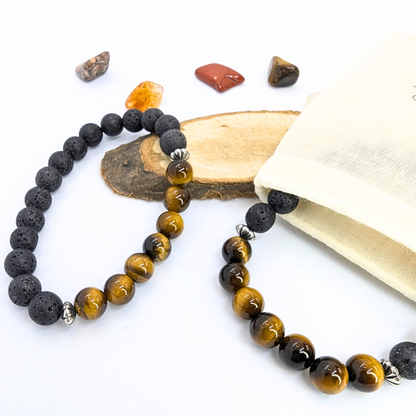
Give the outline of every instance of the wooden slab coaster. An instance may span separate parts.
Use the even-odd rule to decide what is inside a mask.
[[[259,169],[273,154],[284,135],[300,113],[292,111],[250,111],[215,115],[189,120],[181,123],[181,129],[187,139],[187,148],[191,155],[189,161],[194,169],[194,180],[188,187],[193,199],[206,199],[217,198],[225,200],[241,197],[255,197],[253,180]],[[162,153],[159,144],[159,138],[155,135],[151,134],[119,147],[105,154],[101,166],[102,176],[114,192],[125,196],[149,200],[161,201],[167,186],[165,171],[170,159]]]

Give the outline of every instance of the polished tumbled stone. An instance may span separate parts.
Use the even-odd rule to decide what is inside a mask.
[[[126,108],[131,109],[135,109],[139,110],[143,112],[150,108],[155,108],[159,107],[163,94],[164,90],[162,86],[154,82],[150,81],[144,81],[137,86],[130,94],[126,100],[125,104]]]
[[[195,72],[196,77],[200,80],[213,88],[219,92],[223,92],[244,82],[245,78],[241,74],[230,68],[220,64],[213,63],[197,68]]]
[[[299,71],[298,67],[280,58],[281,57],[274,56],[271,61],[269,66],[268,77],[268,81],[270,85],[277,87],[284,87],[289,86],[295,84],[299,76]]]
[[[84,81],[88,82],[94,80],[105,73],[107,71],[109,64],[110,56],[109,52],[104,52],[100,54],[77,66],[75,71],[77,76]]]

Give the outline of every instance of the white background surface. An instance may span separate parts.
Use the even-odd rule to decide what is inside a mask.
[[[0,7],[1,71],[1,214],[0,223],[2,259],[10,250],[8,241],[17,212],[24,206],[24,193],[33,186],[37,170],[46,165],[50,154],[61,149],[63,142],[87,122],[98,123],[107,112],[125,113],[124,99],[138,83],[148,79],[160,83],[166,89],[160,109],[183,120],[217,113],[248,110],[301,110],[308,95],[325,88],[350,62],[385,34],[396,31],[415,33],[416,7],[409,1],[262,1],[258,2],[138,1],[73,1],[69,2],[43,1],[3,2]],[[29,319],[26,309],[15,306],[8,299],[7,290],[10,279],[4,272],[0,284],[0,399],[2,415],[98,414],[103,415],[193,415],[328,414],[402,414],[412,411],[416,384],[405,380],[400,388],[386,386],[370,396],[348,388],[338,396],[324,396],[311,386],[307,372],[297,373],[284,368],[273,350],[263,350],[250,340],[247,322],[237,318],[231,310],[230,298],[217,283],[218,272],[224,263],[219,252],[223,241],[235,234],[234,225],[241,222],[252,200],[194,202],[184,214],[185,233],[175,241],[171,258],[158,266],[151,282],[137,288],[135,299],[124,307],[109,306],[105,315],[95,323],[78,320],[70,330],[61,322],[43,329]],[[391,347],[402,340],[416,340],[415,305],[310,237],[279,220],[271,231],[253,243],[253,257],[249,265],[253,286],[265,296],[266,310],[277,314],[286,325],[286,333],[302,333],[312,340],[319,355],[332,355],[345,362],[353,354],[364,353],[387,358]],[[127,132],[116,139],[105,138],[98,148],[90,150],[54,195],[36,253],[39,265],[35,273],[45,288],[72,302],[76,292],[87,286],[102,286],[108,277],[123,270],[124,259],[141,249],[143,239],[155,229],[154,223],[163,205],[113,195],[100,176],[100,160],[106,151],[137,137]],[[195,78],[195,68],[215,61],[243,73],[245,83],[221,95]],[[301,74],[298,83],[286,89],[274,89],[267,84],[268,63],[274,54],[299,66]],[[74,75],[74,66],[107,49],[111,54],[110,68],[103,77],[87,85]]]

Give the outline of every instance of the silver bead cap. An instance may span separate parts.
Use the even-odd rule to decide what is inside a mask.
[[[184,148],[180,149],[175,149],[170,155],[171,160],[174,161],[184,160],[188,160],[190,156],[190,152]]]
[[[382,365],[385,375],[385,380],[389,385],[396,386],[400,385],[402,378],[400,374],[399,375],[399,371],[390,361],[382,359],[381,358],[380,362]]]
[[[240,224],[236,226],[236,230],[239,236],[244,239],[248,241],[250,240],[254,240],[257,238],[256,237],[255,233],[248,228],[247,225],[241,224]]]
[[[74,322],[76,317],[76,313],[75,308],[70,302],[66,301],[63,305],[63,309],[61,315],[61,319],[64,321],[66,325],[70,327]]]

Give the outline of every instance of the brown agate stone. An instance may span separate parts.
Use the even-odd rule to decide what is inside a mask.
[[[305,336],[298,334],[293,334],[286,336],[280,343],[279,350],[279,354],[281,361],[294,370],[301,371],[310,367],[314,361],[315,357],[315,349],[311,341]]]
[[[146,254],[150,256],[154,262],[159,262],[163,261],[167,259],[171,253],[171,244],[169,238],[164,235],[160,233],[155,233],[148,236],[145,240],[143,244],[143,250]]]
[[[178,212],[179,213],[185,211],[189,207],[190,203],[190,194],[187,189],[186,189],[181,186],[170,186],[165,192],[163,200],[164,206],[170,211]]]
[[[245,79],[242,75],[232,69],[227,67],[220,64],[213,63],[197,68],[195,72],[196,77],[200,80],[213,88],[219,92],[223,92],[231,88],[241,84]]]
[[[144,283],[148,281],[152,276],[154,272],[154,263],[152,259],[147,254],[141,253],[135,253],[129,257],[126,261],[124,266],[125,274],[138,283]]]
[[[171,185],[178,186],[184,186],[188,184],[192,181],[193,177],[193,170],[191,165],[185,160],[180,160],[178,161],[172,161],[168,166],[166,170],[166,177],[168,181]]]
[[[363,392],[372,392],[378,390],[383,383],[385,376],[383,368],[380,362],[372,356],[361,354],[357,354],[347,360],[346,365],[349,376],[349,383],[355,388]]]
[[[107,71],[109,64],[110,56],[109,52],[104,52],[100,54],[77,66],[75,70],[77,76],[84,81],[88,82],[94,80],[105,73]]]
[[[271,61],[269,66],[269,70],[268,81],[270,85],[277,87],[284,87],[292,85],[296,82],[299,76],[299,69],[295,65],[291,64],[276,56],[274,56]]]
[[[243,287],[235,293],[233,298],[232,305],[234,312],[240,317],[247,320],[250,320],[256,317],[263,311],[264,307],[264,301],[262,295],[255,289],[248,287]]]
[[[106,296],[102,290],[93,287],[89,287],[82,290],[77,294],[74,302],[74,306],[77,313],[81,318],[88,320],[93,320],[97,319],[102,316],[105,311],[107,307],[107,300]]]
[[[158,108],[160,104],[163,94],[163,87],[160,85],[151,81],[144,81],[137,86],[130,94],[126,100],[125,104],[126,108],[131,109],[137,109],[143,112],[150,108]]]
[[[159,216],[156,223],[157,231],[161,233],[170,239],[178,238],[182,233],[184,228],[184,223],[182,217],[177,213],[173,211],[166,211]]]
[[[343,364],[338,360],[332,357],[320,357],[315,360],[310,368],[310,378],[313,384],[317,389],[326,394],[337,394],[343,391],[347,385],[349,380],[348,372],[344,364]]]
[[[250,260],[252,252],[251,246],[249,242],[238,236],[236,236],[228,239],[223,245],[222,249],[222,253],[224,260],[228,263],[239,263],[246,264]]]
[[[261,313],[257,318],[253,319],[250,324],[250,334],[253,340],[260,346],[267,348],[272,348],[277,346],[282,340],[284,336],[285,327],[283,323],[276,315],[269,313]]]
[[[250,280],[250,276],[249,272],[246,267],[242,264],[236,263],[231,263],[224,266],[221,270],[219,274],[219,281],[221,285],[227,292],[232,293],[236,293],[240,288],[248,286]]]
[[[109,278],[105,284],[104,291],[108,301],[113,304],[118,305],[123,305],[129,302],[133,299],[135,292],[135,286],[133,280],[129,276],[122,274],[116,274]]]

